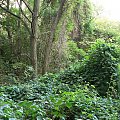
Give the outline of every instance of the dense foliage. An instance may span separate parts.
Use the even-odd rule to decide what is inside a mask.
[[[118,98],[118,94],[117,91],[111,91],[114,90],[118,90],[117,85],[118,77],[117,72],[118,54],[114,47],[108,44],[103,41],[98,41],[91,47],[88,53],[83,60],[75,63],[64,71],[57,74],[46,74],[42,76],[37,78],[33,81],[29,81],[23,84],[19,84],[8,86],[0,86],[0,100],[1,98],[0,105],[0,119],[19,119],[24,120],[28,119],[33,120],[33,119],[42,120],[76,120],[80,119],[87,120],[85,119],[96,120],[103,120],[101,119],[110,120],[119,120],[119,114],[120,102]],[[102,64],[100,61],[103,59]],[[100,97],[103,96],[108,96],[106,97]],[[105,66],[101,66],[101,64],[104,65]]]
[[[103,119],[108,120],[106,119],[113,120],[118,120],[118,114],[120,106],[119,101],[111,98],[104,98],[98,97],[98,95],[93,86],[88,85],[90,84],[86,84],[86,86],[78,85],[75,84],[71,86],[68,84],[63,83],[57,80],[58,76],[58,75],[51,74],[47,75],[47,74],[42,77],[39,78],[39,80],[32,81],[28,83],[22,85],[18,85],[3,87],[0,88],[1,95],[0,100],[1,98],[0,105],[0,119],[19,119],[24,120],[28,119],[33,120],[31,119],[44,120],[74,120],[80,119],[101,120]]]
[[[119,56],[119,48],[113,44],[109,44],[102,40],[98,40],[95,44],[92,45],[90,49],[89,49],[87,54],[85,55],[84,59],[74,64],[68,69],[61,73],[60,79],[61,79],[66,83],[72,84],[77,83],[83,83],[83,81],[91,84],[95,86],[99,94],[103,96],[106,96],[108,91],[110,92],[110,91],[112,92],[108,94],[113,94],[111,95],[116,96],[116,90],[118,90],[118,85],[117,85],[119,78],[118,70]]]
[[[102,41],[98,41],[96,44],[92,45],[92,46],[88,53],[89,54],[85,59],[84,75],[83,76],[85,80],[90,82],[90,83],[95,85],[99,93],[104,96],[107,92],[110,87],[117,87],[117,84],[115,84],[118,80],[118,74],[117,70],[118,66],[119,56],[120,53],[118,51],[119,48],[115,48],[115,45],[109,44],[106,43]]]
[[[119,120],[120,118],[120,32],[119,23],[95,18],[92,4],[90,0],[2,0],[0,3],[0,72],[0,120]]]

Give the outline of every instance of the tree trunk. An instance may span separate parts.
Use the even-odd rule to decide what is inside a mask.
[[[10,49],[11,55],[13,53],[13,49],[12,36],[10,30],[11,32],[10,27],[9,19],[9,15],[8,13],[6,18],[7,24],[6,29],[9,41]],[[9,12],[10,7],[9,9],[10,4],[10,0],[7,0],[7,9]]]
[[[40,6],[40,0],[34,0],[33,12],[32,15],[31,30],[30,42],[31,48],[31,62],[33,67],[35,71],[36,76],[37,74],[37,36],[39,35],[37,35],[38,21],[38,20],[39,6],[40,8],[39,4]]]
[[[18,28],[17,33],[18,31],[18,37],[16,45],[17,43],[17,48],[16,52],[17,51],[18,58],[20,61],[21,55],[21,36],[20,38],[21,34],[21,30],[20,29],[21,25],[21,21],[22,20],[18,19]],[[21,19],[21,10],[19,7],[19,15],[18,15]],[[22,6],[22,0],[20,0],[20,7]]]
[[[53,41],[54,39],[55,32],[58,24],[62,16],[64,10],[64,6],[66,2],[66,0],[61,0],[60,6],[57,13],[55,18],[52,23],[51,32],[50,36],[49,41],[46,45],[46,50],[44,56],[44,61],[43,65],[42,74],[46,73],[48,70],[49,69],[50,55],[51,50]]]
[[[80,5],[79,2],[76,6],[74,11],[73,12],[73,18],[75,25],[75,26],[72,32],[72,39],[77,43],[77,47],[80,48],[79,43],[82,39],[82,22],[81,24],[82,21],[81,16],[79,14]]]

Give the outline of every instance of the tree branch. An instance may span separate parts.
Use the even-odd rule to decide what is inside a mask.
[[[31,33],[30,29],[24,20],[20,19],[22,18],[18,16],[8,10],[0,5],[0,8],[4,10],[6,12],[19,19],[23,22],[24,25],[27,29],[29,33]]]
[[[1,6],[2,4],[5,5],[4,0],[2,0],[0,4]]]
[[[15,17],[19,19],[21,19],[21,18],[8,10],[0,5],[0,9],[1,8],[6,12],[7,12]]]
[[[18,1],[18,0],[17,1],[17,2],[21,11],[23,15],[28,21],[29,22],[31,23],[30,19],[26,16],[21,7]]]
[[[33,12],[28,4],[23,0],[22,0],[30,12],[33,14]]]
[[[53,40],[54,34],[56,30],[56,28],[62,16],[65,9],[64,10],[65,4],[67,1],[68,0],[61,0],[60,6],[57,12],[55,17],[54,18],[52,22],[51,32],[51,36],[52,38],[51,39]],[[52,41],[52,42],[53,42],[54,41]]]

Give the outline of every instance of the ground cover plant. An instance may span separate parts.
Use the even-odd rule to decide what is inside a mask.
[[[0,119],[19,119],[24,120],[29,119],[31,120],[38,119],[59,120],[63,120],[63,119],[67,120],[84,119],[82,120],[88,119],[92,120],[103,119],[116,120],[118,119],[118,114],[120,106],[119,101],[120,100],[109,98],[105,98],[99,97],[97,92],[94,89],[94,87],[89,85],[83,86],[82,85],[78,86],[76,84],[76,89],[73,93],[73,90],[67,85],[57,81],[56,79],[52,85],[50,82],[53,82],[53,78],[52,80],[46,84],[46,80],[44,83],[42,80],[32,82],[28,84],[24,84],[23,86],[19,86],[19,85],[12,86],[7,89],[4,87],[0,87],[1,95],[0,100],[1,98],[0,104],[1,108]]]
[[[120,115],[120,103],[119,96],[117,91],[118,87],[116,87],[118,81],[117,68],[118,58],[117,53],[114,48],[109,45],[103,41],[98,41],[100,42],[95,43],[90,50],[84,59],[70,66],[69,68],[62,72],[54,74],[50,73],[40,76],[34,80],[26,81],[26,83],[16,83],[15,85],[3,86],[0,87],[0,119],[5,120],[35,120],[80,120],[78,119],[87,120],[118,120]],[[108,87],[106,93],[105,88],[101,87],[101,84],[107,87],[111,82],[116,82]],[[101,68],[98,63],[100,59],[105,59],[102,63],[104,66]],[[117,90],[113,93],[110,88],[114,88],[112,90]],[[94,68],[97,67],[98,71]],[[104,80],[104,85],[102,81],[102,80]],[[99,87],[101,91],[98,90]],[[102,71],[98,70],[102,69]],[[108,71],[106,74],[106,70]],[[112,75],[116,75],[115,77]],[[105,60],[105,65],[104,63]]]

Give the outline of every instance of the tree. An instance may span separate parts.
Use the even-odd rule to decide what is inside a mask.
[[[56,15],[52,21],[51,29],[50,32],[50,36],[49,41],[46,45],[46,49],[44,55],[44,59],[43,68],[42,72],[43,74],[48,71],[48,68],[50,60],[50,53],[54,39],[55,32],[58,24],[63,14],[64,10],[65,4],[67,1],[68,0],[61,0],[60,3],[60,5],[58,11],[57,10]]]
[[[32,16],[31,29],[30,44],[31,42],[31,60],[33,61],[31,61],[36,74],[37,76],[37,36],[38,22],[38,17],[39,9],[40,5],[39,7],[40,3],[40,0],[34,0],[34,4]]]
[[[38,23],[38,16],[40,4],[40,0],[34,0],[33,10],[31,10],[31,9],[27,2],[23,0],[17,0],[17,3],[19,7],[18,9],[17,7],[18,11],[19,14],[16,14],[11,11],[9,7],[10,3],[10,2],[11,1],[7,0],[7,5],[6,7],[6,2],[4,1],[3,0],[0,4],[0,8],[6,12],[7,13],[11,15],[16,18],[17,18],[18,24],[17,23],[18,29],[18,33],[20,32],[19,30],[21,26],[20,27],[20,22],[24,23],[23,24],[27,29],[29,33],[30,37],[30,45],[31,49],[30,47],[31,51],[30,53],[31,59],[31,63],[34,69],[36,74],[37,74],[37,31],[38,27],[37,29]],[[32,15],[32,18],[31,18],[27,17],[29,16],[25,14],[25,10],[22,9],[22,3],[24,3],[24,4],[28,10]],[[18,39],[16,43],[18,48],[17,53],[20,52],[21,47],[20,40],[20,35],[18,35],[17,39]],[[9,27],[10,26],[6,27],[6,30],[8,34],[8,38],[11,42],[11,36]],[[9,19],[6,21],[8,21],[7,24],[9,24]],[[12,43],[13,42],[9,43],[12,44]],[[10,47],[13,49],[12,47],[14,46]],[[29,24],[30,22],[30,26]],[[32,19],[32,22],[31,20]]]
[[[66,60],[64,66],[67,62],[65,52],[60,52],[61,50],[63,51],[63,45],[65,49],[66,45],[67,38],[72,39],[77,39],[78,45],[81,40],[83,40],[82,37],[85,36],[84,29],[87,29],[83,26],[88,24],[86,24],[88,19],[89,21],[89,13],[87,9],[88,7],[88,3],[84,0],[75,1],[71,0],[67,1],[68,0],[42,0],[40,3],[40,0],[19,0],[13,1],[7,0],[2,0],[2,3],[0,0],[0,10],[3,11],[3,12],[2,19],[6,21],[2,23],[2,28],[6,28],[8,29],[4,29],[5,36],[7,43],[7,44],[11,45],[12,51],[14,58],[12,58],[14,62],[22,62],[27,64],[28,65],[32,65],[35,71],[35,72],[37,76],[37,70],[39,71],[38,72],[43,74],[49,71],[53,71],[54,68],[60,66],[61,63],[62,65],[62,61]],[[75,33],[75,29],[73,28],[77,28],[77,35],[79,36],[70,36],[71,32]],[[6,22],[7,20],[9,25],[10,23],[10,28],[6,27]],[[65,56],[65,59],[60,58],[60,56]],[[59,40],[63,40],[65,42],[58,42]],[[68,28],[68,26],[72,26],[73,27]],[[54,57],[56,53],[58,56]],[[3,18],[7,18],[8,15],[8,19],[3,19]],[[60,60],[61,59],[61,62],[57,62]],[[5,39],[3,38],[3,39],[5,43]],[[57,45],[58,44],[59,47],[56,47]],[[40,31],[38,34],[38,30]]]

